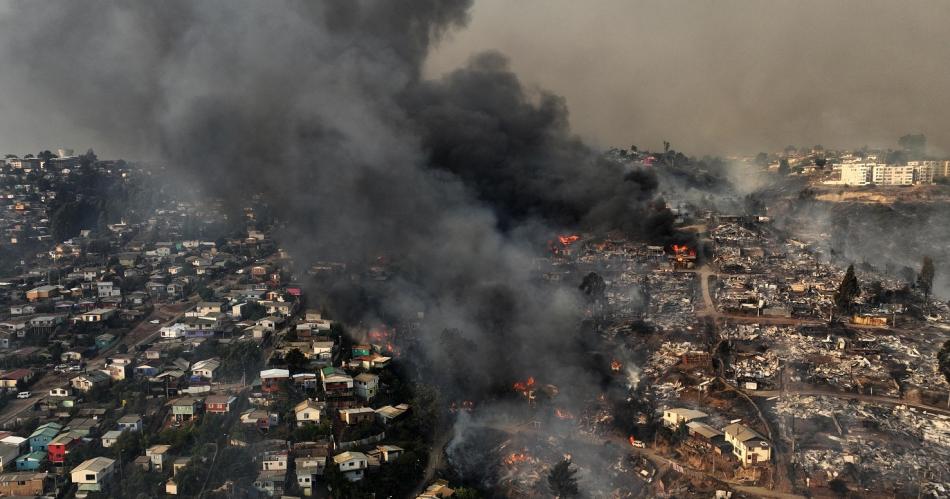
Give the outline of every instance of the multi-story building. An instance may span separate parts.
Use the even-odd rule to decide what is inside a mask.
[[[873,169],[872,182],[877,185],[912,185],[914,182],[914,173],[915,167],[907,165],[876,165]]]
[[[756,465],[762,463],[768,463],[770,459],[770,445],[768,441],[765,437],[748,427],[738,423],[734,423],[725,427],[723,431],[726,441],[733,446],[733,453],[738,459],[743,466]]]
[[[941,162],[933,160],[928,160],[924,161],[909,161],[906,165],[914,167],[914,184],[929,184],[933,183],[934,178],[937,174],[937,172],[942,166]]]
[[[840,178],[842,184],[851,186],[880,185],[891,186],[925,184],[933,183],[934,177],[942,166],[938,161],[912,161],[905,165],[890,165],[879,163],[853,163],[840,165]]]
[[[876,166],[885,166],[872,163],[854,163],[852,164],[845,164],[841,165],[841,182],[846,185],[859,186],[871,184],[873,171]]]

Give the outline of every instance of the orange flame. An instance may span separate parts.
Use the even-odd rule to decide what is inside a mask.
[[[535,383],[535,379],[533,377],[529,377],[526,381],[522,382],[520,381],[513,384],[514,390],[521,392],[527,392],[531,390]]]
[[[694,256],[696,255],[695,251],[691,249],[686,245],[678,245],[674,244],[672,247],[673,251],[676,256]]]
[[[371,330],[368,335],[371,340],[378,343],[388,340],[391,336],[391,331],[384,327],[380,327]]]
[[[621,371],[623,367],[622,363],[615,359],[613,361],[612,359],[610,366],[612,371],[617,372]]]
[[[530,457],[527,453],[523,452],[521,453],[513,453],[507,456],[504,460],[504,464],[511,466],[511,465],[523,463],[528,461]]]
[[[579,240],[581,238],[577,235],[562,235],[557,237],[561,245],[568,246]]]
[[[631,445],[631,446],[635,446],[636,439],[632,435],[628,437],[628,440]]]
[[[574,419],[574,415],[567,411],[562,410],[559,408],[555,408],[555,415],[560,419],[565,420],[570,419]]]

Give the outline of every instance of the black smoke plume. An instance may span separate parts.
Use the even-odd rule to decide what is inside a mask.
[[[280,242],[299,260],[336,259],[359,263],[385,256],[397,271],[389,282],[370,292],[352,290],[335,295],[354,318],[426,316],[416,355],[428,382],[442,385],[449,396],[477,394],[529,374],[562,387],[563,397],[590,393],[598,378],[585,363],[585,348],[577,334],[584,306],[576,283],[562,287],[539,285],[535,269],[536,245],[563,228],[593,230],[621,229],[644,238],[671,238],[672,216],[654,196],[658,182],[652,173],[606,161],[571,133],[564,99],[524,87],[499,53],[476,55],[467,66],[433,82],[421,78],[421,67],[429,50],[447,31],[465,24],[469,2],[456,0],[273,1],[223,0],[120,3],[94,0],[55,3],[26,1],[11,3],[0,20],[0,89],[23,123],[41,133],[47,120],[65,121],[77,131],[76,138],[58,137],[57,142],[85,139],[98,149],[163,161],[185,182],[195,182],[239,208],[261,193],[282,224]]]

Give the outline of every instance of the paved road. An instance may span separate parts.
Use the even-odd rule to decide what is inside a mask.
[[[198,301],[197,296],[185,302],[159,305],[134,328],[113,346],[105,350],[87,363],[86,370],[92,370],[101,369],[105,364],[108,354],[112,352],[121,344],[128,345],[130,353],[140,345],[153,340],[159,333],[161,327],[176,321],[182,316],[184,312]],[[7,427],[16,422],[17,419],[29,415],[24,413],[31,411],[34,405],[49,397],[49,389],[60,385],[79,373],[60,373],[49,371],[40,375],[38,380],[29,387],[33,395],[30,399],[15,399],[9,402],[0,412],[0,427]],[[159,320],[160,324],[151,324],[151,320]]]
[[[434,478],[437,470],[441,468],[444,455],[445,448],[454,436],[454,427],[449,428],[440,432],[429,451],[427,465],[422,479],[416,489],[409,497],[415,497],[421,494]]]

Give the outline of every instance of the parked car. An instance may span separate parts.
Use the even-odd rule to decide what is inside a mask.
[[[27,399],[31,397],[31,392],[28,391],[18,392],[17,397],[19,399]]]

